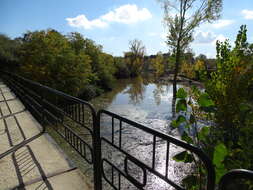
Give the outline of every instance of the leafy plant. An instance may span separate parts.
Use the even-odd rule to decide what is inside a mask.
[[[241,26],[235,42],[235,47],[232,49],[228,42],[217,42],[217,52],[216,71],[211,74],[210,78],[204,78],[205,86],[205,93],[193,87],[188,93],[183,89],[179,89],[177,93],[177,101],[176,110],[178,114],[177,119],[171,123],[174,128],[181,126],[185,129],[181,137],[181,139],[200,148],[206,153],[213,162],[216,173],[216,185],[220,179],[228,170],[238,168],[253,169],[253,132],[252,128],[253,124],[253,105],[252,99],[253,95],[252,91],[253,83],[253,46],[247,43],[246,26]],[[187,180],[183,180],[188,189],[201,189],[204,179],[203,174],[204,174],[202,166],[197,159],[193,159],[196,165],[197,174],[194,173],[193,176],[187,176]],[[188,161],[184,151],[174,156],[174,160],[183,162]],[[199,122],[201,120],[208,121],[209,126],[201,126]],[[198,179],[199,183],[192,183],[191,179]]]

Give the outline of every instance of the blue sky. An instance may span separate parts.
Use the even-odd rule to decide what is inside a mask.
[[[92,39],[104,47],[104,51],[116,55],[121,55],[128,50],[129,40],[138,39],[142,40],[146,48],[147,55],[154,54],[159,51],[168,52],[168,48],[165,43],[166,35],[166,30],[163,24],[163,11],[159,3],[155,0],[95,0],[91,1],[85,0],[0,0],[0,33],[3,33],[13,38],[21,35],[28,30],[32,31],[50,28],[56,29],[64,34],[74,31],[79,32],[85,36]],[[195,40],[190,46],[196,54],[203,53],[210,57],[215,57],[215,42],[217,39],[222,40],[228,38],[233,42],[241,24],[246,24],[248,29],[248,40],[253,43],[253,4],[252,0],[225,0],[223,7],[222,16],[220,20],[212,24],[204,24],[197,28],[194,34]]]

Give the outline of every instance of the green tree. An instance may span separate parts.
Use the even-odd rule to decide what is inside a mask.
[[[87,55],[88,55],[91,60],[92,73],[90,77],[91,81],[91,83],[97,85],[101,88],[106,89],[110,89],[113,87],[114,79],[115,81],[114,75],[116,71],[116,68],[115,68],[113,56],[107,54],[102,51],[102,46],[94,44],[96,43],[90,39],[85,38],[79,33],[74,32],[67,36],[70,41],[72,46],[75,50],[77,52],[81,52]]]
[[[216,67],[216,71],[212,73],[210,77],[205,77],[205,93],[196,88],[192,88],[188,96],[184,89],[179,89],[177,93],[178,100],[176,106],[176,110],[179,114],[176,120],[172,121],[172,126],[177,127],[183,124],[184,128],[184,133],[181,138],[189,143],[194,144],[202,149],[209,157],[213,162],[216,172],[216,184],[220,179],[228,170],[242,168],[252,170],[253,166],[252,154],[253,144],[253,104],[252,100],[253,96],[253,57],[252,44],[247,43],[247,31],[246,26],[242,25],[235,41],[235,47],[232,49],[227,39],[224,43],[218,41],[216,46],[217,52]],[[199,177],[203,174],[202,166],[197,163],[199,169],[197,175],[195,174],[195,178],[191,178],[190,185],[187,189],[194,189],[198,185],[201,190],[200,186],[204,178]],[[184,162],[189,161],[190,153],[183,152],[175,156],[175,160]],[[208,120],[211,126],[198,126],[199,120]],[[252,183],[243,183],[242,189],[252,189]],[[197,177],[200,182],[199,184],[193,183]],[[195,135],[191,135],[190,130],[195,131]]]
[[[142,45],[142,41],[136,39],[134,40],[129,42],[130,50],[130,51],[125,53],[124,58],[125,56],[125,61],[132,77],[139,75],[141,72],[144,62],[145,48],[143,44]]]
[[[74,50],[66,37],[62,35],[58,32],[54,30],[41,30],[43,31],[28,32],[23,36],[22,40],[22,44],[20,54],[21,73],[27,77],[38,82],[49,86],[65,92],[69,94],[77,96],[82,88],[89,83],[89,79],[91,71],[90,60],[89,56],[83,52]]]
[[[153,63],[153,67],[155,70],[155,74],[157,77],[161,76],[164,72],[165,65],[164,64],[164,60],[163,56],[161,52],[158,52],[155,58],[154,58],[150,61]]]
[[[202,23],[207,21],[210,22],[219,18],[222,6],[222,0],[177,0],[173,1],[169,0],[160,0],[164,9],[165,16],[164,19],[165,23],[168,28],[167,37],[167,44],[171,49],[175,57],[174,81],[174,85],[176,82],[182,55],[193,40],[193,35],[194,29]],[[176,85],[174,87],[174,97],[176,93]]]
[[[8,36],[1,34],[0,35],[0,68],[4,69],[8,69],[13,71],[13,69],[16,69],[18,65],[18,59],[17,52],[20,45],[19,41],[17,40],[13,40],[8,37]]]
[[[228,41],[222,42],[217,42],[217,71],[211,74],[211,78],[205,82],[206,90],[216,105],[215,120],[216,126],[214,131],[221,131],[216,133],[217,138],[225,143],[227,147],[231,150],[231,156],[227,161],[229,168],[241,168],[252,169],[253,165],[253,160],[251,159],[253,155],[251,149],[253,149],[253,132],[252,128],[253,124],[253,108],[252,99],[253,95],[252,91],[253,83],[253,51],[251,50],[251,46],[247,41],[247,30],[245,25],[242,25],[235,41],[235,47],[231,48]]]
[[[114,57],[114,64],[116,69],[115,76],[118,78],[128,78],[130,75],[129,69],[128,68],[123,57]]]

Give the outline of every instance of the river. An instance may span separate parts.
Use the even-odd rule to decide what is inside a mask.
[[[93,99],[91,102],[97,110],[100,109],[105,109],[137,122],[156,129],[166,132],[170,131],[169,125],[172,117],[172,109],[173,87],[172,83],[167,84],[163,84],[155,83],[153,78],[147,78],[137,77],[139,78],[128,79],[124,79],[118,80],[113,90]],[[181,85],[177,85],[180,87]]]
[[[118,80],[113,90],[93,99],[91,102],[97,110],[102,109],[110,111],[144,125],[171,135],[177,138],[180,138],[177,130],[172,130],[170,127],[170,123],[172,119],[172,110],[173,88],[172,83],[164,84],[155,83],[153,78],[146,78],[138,77],[138,78]],[[151,136],[133,128],[125,127],[123,130],[123,144],[122,148],[140,160],[145,163],[150,164],[152,152],[152,138]],[[192,166],[188,164],[183,165],[174,161],[172,158],[175,154],[181,151],[182,149],[173,145],[170,145],[169,166],[168,173],[171,180],[178,184],[182,181],[183,177],[186,176]],[[124,170],[124,159],[121,154],[111,147],[106,145],[102,144],[102,152],[103,156],[110,160],[121,169]],[[165,169],[166,142],[160,141],[157,146],[156,155],[156,170],[163,173]],[[169,186],[160,179],[149,173],[146,189],[174,189],[170,186]],[[111,120],[106,120],[102,120],[101,129],[102,136],[108,139],[111,139]],[[133,176],[141,181],[142,173],[138,167],[133,164],[131,167]],[[125,180],[121,185],[123,189],[136,189]],[[110,177],[110,168],[104,168]],[[181,85],[177,85],[178,88],[183,87],[188,87]]]

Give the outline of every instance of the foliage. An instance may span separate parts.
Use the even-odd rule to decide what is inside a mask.
[[[217,70],[210,75],[205,77],[205,93],[196,88],[192,88],[187,96],[184,89],[179,89],[177,95],[177,108],[178,116],[172,123],[173,128],[183,126],[184,130],[181,139],[187,142],[195,145],[202,149],[214,163],[216,174],[216,185],[220,179],[228,170],[238,168],[253,169],[252,153],[253,145],[253,104],[252,100],[253,94],[252,90],[253,84],[253,70],[252,66],[253,62],[253,46],[247,42],[246,26],[241,26],[235,42],[235,47],[232,49],[227,40],[223,43],[217,41]],[[200,183],[193,183],[186,179],[188,189],[201,189],[200,187],[204,178],[202,178],[203,170],[201,165],[196,161],[198,173],[188,177],[193,179],[199,179]],[[204,120],[209,121],[209,126],[200,126],[199,120]],[[177,159],[182,153],[175,155],[175,160],[180,161],[185,161],[185,156],[179,157],[184,159]]]
[[[228,153],[225,145],[221,142],[215,144],[211,144],[213,137],[211,131],[213,126],[200,126],[198,121],[200,117],[205,119],[212,118],[214,110],[214,102],[212,101],[207,93],[199,91],[197,88],[192,88],[188,93],[181,87],[177,92],[177,97],[176,110],[178,114],[177,119],[173,121],[171,125],[175,128],[182,127],[183,131],[181,136],[182,140],[186,141],[187,143],[192,144],[202,149],[209,157],[213,162],[215,166],[216,176],[216,180],[217,184],[220,179],[227,171],[224,164],[224,160]],[[195,163],[196,172],[191,175],[186,177],[183,181],[183,183],[187,188],[191,190],[196,189],[203,189],[205,186],[205,169],[202,162],[196,158],[191,152],[187,151],[177,153],[173,158],[175,161],[187,163]],[[190,180],[195,180],[194,183]]]
[[[108,54],[102,52],[102,46],[98,45],[95,44],[95,42],[89,39],[84,39],[82,35],[78,33],[72,33],[67,37],[69,38],[73,48],[74,48],[76,52],[82,52],[89,56],[91,63],[92,72],[91,81],[92,84],[95,84],[105,89],[111,89],[113,85],[114,81],[114,74],[116,70],[116,69],[114,65],[114,60],[112,56]]]
[[[197,80],[199,80],[201,76],[202,73],[206,71],[206,69],[205,62],[203,60],[197,59],[194,66],[195,78]]]
[[[0,68],[8,68],[11,70],[16,69],[18,60],[17,51],[20,45],[20,44],[18,40],[19,39],[13,40],[6,36],[2,34],[0,34]]]
[[[44,30],[25,33],[22,37],[12,40],[5,36],[1,35],[0,40],[1,45],[0,50],[0,56],[1,62],[10,68],[10,63],[14,63],[18,66],[19,74],[41,83],[75,96],[84,97],[90,97],[81,93],[87,93],[88,88],[92,91],[89,94],[100,94],[98,93],[92,93],[94,86],[96,92],[100,92],[102,89],[106,90],[111,89],[114,83],[115,79],[114,75],[117,70],[113,56],[107,54],[102,51],[102,46],[96,44],[91,40],[83,37],[80,33],[74,32],[67,35],[63,35],[55,30],[51,29],[47,30]]]
[[[23,36],[22,43],[20,51],[20,66],[21,64],[20,72],[27,77],[46,85],[76,96],[80,93],[80,88],[88,84],[91,71],[90,60],[88,56],[83,52],[74,50],[66,37],[62,35],[58,32],[54,30],[49,30],[43,31],[28,32]]]
[[[163,56],[161,52],[158,52],[155,58],[154,57],[151,61],[153,65],[153,67],[155,70],[155,74],[157,77],[161,76],[164,72],[165,71],[164,68],[165,70],[164,60]]]
[[[246,26],[242,25],[235,41],[235,47],[232,49],[227,40],[223,43],[217,42],[217,71],[211,74],[211,78],[205,82],[207,92],[215,103],[216,109],[214,120],[216,124],[215,130],[220,132],[215,134],[218,140],[224,142],[229,150],[229,155],[226,161],[226,167],[230,169],[235,168],[244,168],[248,169],[253,168],[253,159],[252,161],[253,154],[251,150],[253,149],[253,132],[252,128],[253,124],[253,104],[252,100],[253,94],[252,90],[253,84],[253,48],[247,41],[247,31]]]
[[[130,74],[129,70],[125,62],[123,57],[114,57],[114,64],[116,69],[115,76],[118,78],[127,78],[131,75]]]
[[[143,44],[142,45],[142,41],[136,39],[134,40],[129,42],[130,47],[130,51],[125,53],[124,58],[125,56],[125,62],[132,77],[137,76],[140,74],[144,63],[145,48]]]
[[[177,79],[177,75],[179,71],[179,66],[181,63],[181,57],[184,52],[192,41],[193,39],[193,35],[194,29],[202,23],[207,21],[210,22],[219,18],[222,6],[222,0],[206,0],[202,1],[198,0],[178,0],[174,1],[168,0],[160,0],[161,1],[164,9],[165,15],[164,19],[165,23],[168,27],[167,42],[168,46],[172,49],[172,51],[175,55],[175,61],[174,80],[175,83]]]
[[[181,74],[185,75],[187,77],[192,79],[195,78],[194,65],[189,63],[185,61],[182,61],[181,68]]]

